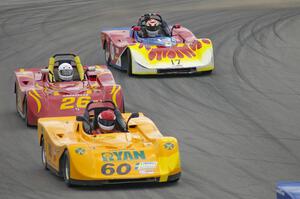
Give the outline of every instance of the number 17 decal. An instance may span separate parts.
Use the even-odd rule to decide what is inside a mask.
[[[180,59],[171,59],[172,66],[173,65],[180,65],[181,61]]]

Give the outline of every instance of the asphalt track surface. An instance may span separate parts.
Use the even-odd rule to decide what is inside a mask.
[[[171,1],[97,0],[50,1],[18,0],[1,0],[0,5],[0,186],[0,199],[18,198],[33,199],[71,198],[76,199],[110,198],[127,199],[139,198],[150,199],[174,198],[233,199],[266,199],[275,197],[275,185],[278,180],[300,180],[300,65],[300,8],[296,1],[276,1],[266,0],[263,5],[256,0],[249,3],[234,0],[214,1],[181,0]],[[171,23],[178,22],[189,28],[199,37],[209,37],[214,41],[216,70],[212,75],[188,77],[130,78],[124,73],[112,69],[117,82],[121,83],[125,92],[126,107],[128,111],[141,111],[154,120],[164,134],[177,137],[180,141],[183,174],[181,179],[177,184],[157,185],[127,185],[85,188],[68,188],[61,179],[46,171],[42,167],[36,129],[27,128],[15,111],[14,81],[13,70],[19,67],[33,67],[47,65],[48,58],[55,53],[72,51],[80,55],[84,64],[104,64],[103,53],[99,48],[99,33],[101,28],[132,25],[140,15],[149,11],[158,11]]]

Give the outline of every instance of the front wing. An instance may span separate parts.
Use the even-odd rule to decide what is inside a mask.
[[[190,74],[203,72],[208,71],[212,71],[214,68],[214,64],[213,47],[212,42],[208,39],[199,39],[190,44],[180,43],[175,46],[171,47],[146,46],[140,43],[128,46],[130,50],[132,60],[131,67],[132,65],[131,73],[134,75],[149,75],[172,74]]]
[[[90,147],[80,145],[69,147],[70,161],[70,177],[73,184],[91,185],[96,184],[136,183],[137,182],[167,182],[179,180],[181,172],[180,159],[177,141],[175,138],[169,137],[165,137],[158,140],[154,147],[137,149],[119,150],[105,149],[107,150],[89,149]]]

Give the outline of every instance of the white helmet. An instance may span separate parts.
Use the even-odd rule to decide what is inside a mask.
[[[69,81],[73,80],[73,68],[71,64],[67,63],[62,63],[58,68],[58,74],[60,79],[64,81]]]

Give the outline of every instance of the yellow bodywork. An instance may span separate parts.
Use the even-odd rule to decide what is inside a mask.
[[[70,159],[70,178],[73,180],[90,181],[107,180],[154,178],[159,179],[159,182],[167,182],[169,176],[175,175],[181,172],[179,149],[177,139],[173,137],[164,137],[159,131],[153,122],[142,114],[140,116],[131,120],[129,124],[129,132],[118,132],[107,134],[89,135],[84,132],[82,122],[76,121],[76,117],[67,117],[45,118],[39,119],[38,124],[38,135],[40,142],[43,137],[47,163],[54,170],[59,173],[61,169],[61,159],[65,152],[68,152]],[[124,112],[123,117],[126,121],[130,114]]]
[[[177,69],[192,68],[196,68],[196,72],[212,71],[214,68],[214,64],[213,47],[212,42],[208,39],[199,39],[189,44],[183,43],[179,43],[175,46],[162,48],[157,46],[153,46],[149,47],[140,43],[137,43],[128,47],[130,49],[132,60],[132,73],[135,74],[145,75],[150,74],[157,74],[157,69]]]

